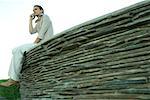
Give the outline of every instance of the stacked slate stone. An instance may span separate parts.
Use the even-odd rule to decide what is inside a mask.
[[[23,67],[21,75],[21,80],[20,87],[21,97],[28,100],[32,99],[39,100],[101,100],[140,100],[150,100],[150,1],[147,0],[120,10],[92,20],[79,25],[65,31],[53,37],[49,40],[42,44],[36,47],[25,54]]]

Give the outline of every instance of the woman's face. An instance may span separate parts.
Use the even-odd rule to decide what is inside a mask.
[[[39,7],[34,7],[33,9],[34,15],[38,16],[39,15],[42,13],[42,10],[39,9]]]

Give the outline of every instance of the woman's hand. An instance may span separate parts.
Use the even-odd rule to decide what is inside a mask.
[[[30,20],[33,20],[35,17],[34,13],[30,15]]]
[[[37,37],[34,42],[36,44],[40,42],[41,40],[41,39]]]

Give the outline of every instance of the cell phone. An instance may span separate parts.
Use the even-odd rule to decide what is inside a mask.
[[[33,15],[32,13],[31,18],[34,19],[35,17],[34,13]]]

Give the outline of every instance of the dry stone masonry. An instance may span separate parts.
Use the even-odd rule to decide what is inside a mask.
[[[65,31],[53,37],[44,43],[25,53],[23,67],[21,74],[21,81],[20,86],[21,98],[24,100],[150,100],[150,0],[146,0],[144,1],[128,7],[103,16],[97,18],[81,24]]]

